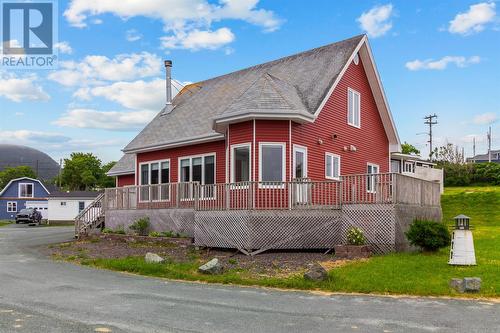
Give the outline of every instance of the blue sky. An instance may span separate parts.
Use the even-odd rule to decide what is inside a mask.
[[[16,71],[0,67],[0,141],[26,144],[45,151],[56,159],[67,157],[73,151],[92,151],[104,161],[117,160],[123,148],[164,104],[163,59],[173,59],[173,78],[182,83],[198,81],[354,36],[363,33],[367,33],[401,139],[427,150],[423,115],[437,113],[439,123],[435,128],[436,145],[450,142],[464,147],[468,154],[472,153],[472,136],[476,137],[478,153],[486,150],[486,133],[488,126],[493,126],[493,146],[500,149],[500,56],[500,3],[493,1],[313,1],[307,3],[292,1],[224,0],[220,1],[196,0],[116,0],[98,1],[77,0],[59,2],[59,67],[55,70]]]

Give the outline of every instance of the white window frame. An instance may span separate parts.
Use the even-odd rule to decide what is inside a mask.
[[[372,175],[376,175],[380,174],[380,167],[378,164],[372,163],[368,162],[370,163],[367,163],[367,176],[366,189],[367,193],[377,193],[376,182],[377,177],[371,176]],[[368,173],[368,167],[372,167],[372,171],[374,167],[377,168],[377,173]],[[368,180],[370,176],[371,180],[372,179],[371,183]],[[369,188],[369,187],[370,183],[372,187],[373,188]]]
[[[286,143],[282,142],[259,142],[259,170],[258,174],[259,184],[258,188],[284,188],[286,179],[286,167],[287,163],[286,158]],[[262,160],[263,162],[262,156],[263,146],[280,146],[282,149],[282,179],[283,185],[266,185],[262,184],[263,180],[262,179]]]
[[[412,162],[408,161],[404,161],[403,166],[403,171],[407,173],[414,173],[415,171],[415,164]],[[407,171],[407,166],[409,166],[410,171]]]
[[[306,146],[298,145],[294,144],[293,146],[292,153],[293,154],[292,159],[292,179],[296,179],[296,168],[295,170],[296,162],[296,151],[300,151],[304,153],[304,163],[305,177],[302,178],[307,178],[308,176],[308,149]]]
[[[195,155],[184,156],[178,157],[178,174],[177,178],[179,183],[181,183],[180,179],[181,175],[181,160],[188,159],[190,160],[190,167],[189,173],[190,182],[194,182],[192,180],[193,167],[192,162],[194,158],[202,158],[202,172],[200,185],[204,185],[205,177],[205,169],[204,167],[205,157],[210,156],[214,156],[214,183],[213,185],[217,184],[217,157],[215,152],[208,153]],[[213,196],[209,196],[205,197],[200,193],[199,200],[208,199],[212,199],[216,198],[216,186],[214,186]],[[179,200],[183,201],[189,201],[194,199],[193,193],[192,189],[188,198],[183,198]]]
[[[230,145],[230,183],[235,183],[235,149],[248,147],[249,149],[249,180],[247,181],[252,181],[252,144],[249,142],[245,143],[237,144]]]
[[[358,128],[361,128],[361,93],[351,88],[348,88],[347,99],[347,121],[348,125]],[[357,111],[358,115],[358,122],[360,123],[356,124],[355,121],[354,123],[355,117],[353,113],[353,122],[350,122],[350,116],[349,111],[350,113],[349,100],[349,94],[351,93],[354,95],[352,96],[357,95],[359,100],[358,106],[358,110],[354,110],[354,104],[353,107],[353,112]],[[354,98],[353,96],[353,100],[354,102]]]
[[[15,201],[8,201],[7,204],[7,212],[12,213],[16,213],[18,211],[17,208],[17,202]]]
[[[65,201],[61,201],[60,204],[60,206],[65,206],[63,207],[67,206],[67,202]]]
[[[25,183],[18,183],[18,197],[21,198],[34,198],[35,193],[35,188],[34,183],[27,183],[23,182]],[[21,196],[21,187],[24,185],[31,185],[32,187],[32,195],[30,196]]]
[[[325,155],[325,163],[324,161],[325,169],[325,179],[336,180],[340,180],[341,172],[341,156],[337,154],[326,152]],[[329,157],[336,158],[338,159],[338,176],[336,177],[334,176],[328,176],[327,163],[327,161]],[[332,164],[332,168],[331,173],[333,175],[333,170],[334,172],[333,166],[333,162]]]
[[[139,185],[139,202],[142,203],[146,202],[150,202],[151,194],[151,164],[158,163],[159,168],[158,171],[158,175],[159,183],[153,185],[158,185],[160,189],[162,184],[171,184],[171,175],[172,165],[170,159],[161,159],[159,160],[155,160],[144,162],[140,162],[138,171],[139,175],[138,179]],[[169,175],[167,183],[161,183],[161,164],[168,161],[169,165]],[[148,185],[142,185],[142,165],[148,165]],[[149,186],[149,193],[148,200],[142,200],[141,189],[140,191],[141,186]],[[168,200],[162,200],[161,197],[161,191],[160,191],[158,200],[151,200],[151,202],[170,202],[171,199],[170,186],[167,185],[169,191]]]

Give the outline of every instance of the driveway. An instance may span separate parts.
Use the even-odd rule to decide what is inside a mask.
[[[72,227],[46,227],[8,226],[0,228],[0,332],[233,332],[457,332],[489,332],[498,331],[500,326],[500,304],[483,301],[472,301],[423,298],[397,298],[368,296],[320,295],[303,292],[291,292],[263,289],[176,282],[93,269],[60,262],[54,262],[40,254],[40,247],[51,243],[72,240]]]

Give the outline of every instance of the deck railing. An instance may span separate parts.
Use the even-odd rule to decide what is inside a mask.
[[[197,182],[134,186],[106,189],[104,201],[107,209],[146,209],[169,208],[190,208],[198,210],[273,210],[296,209],[338,209],[344,204],[385,204],[398,203],[427,206],[439,206],[440,194],[439,183],[432,182],[394,173],[366,174],[342,176],[339,181],[313,181],[306,179],[299,179],[288,182],[247,182],[233,183],[201,184]]]

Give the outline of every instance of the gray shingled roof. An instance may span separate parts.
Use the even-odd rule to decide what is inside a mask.
[[[110,169],[107,173],[108,176],[112,176],[122,174],[131,174],[135,173],[135,155],[133,154],[124,154],[120,160]]]
[[[97,197],[100,193],[101,192],[89,191],[79,191],[61,192],[57,191],[59,192],[51,192],[49,196],[49,198],[93,198]]]
[[[187,86],[173,101],[174,108],[170,113],[160,113],[125,147],[124,152],[165,145],[194,138],[220,134],[214,131],[213,126],[214,119],[232,115],[263,112],[267,113],[280,112],[312,115],[316,111],[346,63],[364,36],[360,35],[349,39],[231,73]]]
[[[489,159],[489,154],[487,153],[485,154],[479,154],[474,157],[468,159],[468,160],[483,161],[488,161]],[[498,161],[500,158],[497,156],[500,156],[500,150],[491,150],[491,156],[492,160]]]

